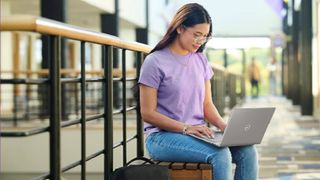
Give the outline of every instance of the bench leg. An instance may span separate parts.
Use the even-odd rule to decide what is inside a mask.
[[[212,180],[212,174],[211,170],[202,170],[202,179],[200,180]]]
[[[171,174],[172,180],[212,180],[212,177],[211,170],[188,170],[182,169],[184,170],[171,170]]]

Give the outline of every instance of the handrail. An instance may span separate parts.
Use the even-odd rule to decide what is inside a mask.
[[[236,75],[237,76],[242,77],[243,75],[243,74],[235,72],[233,72],[229,70],[223,66],[218,64],[210,63],[210,64],[213,69],[214,70],[218,70],[222,71],[226,74]]]
[[[15,15],[11,16],[7,16],[1,17],[0,27],[1,31],[28,31],[41,33],[60,36],[76,40],[92,42],[92,43],[105,44],[117,47],[134,51],[137,51],[148,54],[151,50],[151,47],[145,44],[130,41],[126,41],[122,40],[118,37],[103,33],[96,32],[82,28],[77,26],[66,24],[56,21],[41,17],[38,17],[30,15]],[[210,65],[215,69],[225,71],[226,69],[222,66],[215,64]],[[239,74],[228,72],[229,73],[239,75]],[[39,72],[45,74],[48,72]]]
[[[227,69],[223,66],[218,64],[210,63],[210,64],[214,71],[215,70],[225,71]]]
[[[103,33],[96,32],[72,25],[69,25],[56,21],[45,18],[28,15],[15,15],[13,16],[7,16],[1,17],[0,27],[1,31],[29,31],[41,33],[46,34],[55,35],[77,40],[84,41],[101,44],[105,44],[120,48],[146,53],[150,52],[151,48],[150,46],[140,43],[128,41],[121,40],[121,39],[115,36],[110,35]]]
[[[8,74],[35,75],[48,75],[48,69],[43,69],[39,70],[2,70],[0,73],[1,74]],[[212,67],[214,71],[217,70],[222,71],[226,74],[234,75],[236,76],[243,77],[243,74],[229,71],[222,66],[220,66],[215,64],[211,64],[211,68]],[[60,73],[64,75],[78,75],[80,74],[80,70],[72,69],[61,69],[61,71]],[[86,71],[86,74],[91,75],[103,75],[103,70],[90,70]],[[127,77],[135,77],[136,75],[136,70],[135,68],[131,68],[126,71]],[[113,71],[113,77],[121,77],[122,73],[121,69],[114,68]]]
[[[49,74],[49,70],[47,69],[41,69],[39,70],[1,70],[0,74],[9,74],[34,75],[47,75]],[[60,73],[64,75],[78,75],[80,74],[80,70],[74,69],[61,69]],[[104,73],[105,72],[101,69],[102,70],[87,70],[85,73],[89,75],[103,75]],[[131,69],[127,69],[126,72],[129,77],[133,77],[136,76],[136,69],[134,68],[129,68]],[[122,73],[122,70],[117,68],[114,68],[113,71],[113,76],[116,77],[121,77]]]

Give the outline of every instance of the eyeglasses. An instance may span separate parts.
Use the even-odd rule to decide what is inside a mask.
[[[212,37],[213,36],[205,36],[201,33],[192,32],[193,37],[195,42],[198,44],[203,44],[209,41]],[[189,28],[183,25],[183,26],[187,31],[188,29]]]
[[[196,43],[201,44],[203,44],[209,41],[212,37],[213,36],[205,36],[194,33],[193,32],[193,37]]]

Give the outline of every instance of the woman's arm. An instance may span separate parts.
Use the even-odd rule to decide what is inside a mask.
[[[226,126],[226,124],[220,115],[212,101],[211,85],[210,80],[207,80],[205,83],[205,92],[204,109],[204,115],[207,121],[214,125],[223,131],[225,130]]]
[[[140,84],[140,98],[141,114],[144,121],[154,126],[167,131],[177,132],[182,133],[184,132],[188,134],[194,134],[198,136],[204,136],[211,137],[212,133],[210,129],[205,126],[201,125],[199,125],[191,126],[168,117],[158,112],[157,111],[157,90],[154,88],[149,87],[142,84]]]
[[[157,111],[157,89],[141,84],[140,83],[139,89],[140,87],[140,99],[141,115],[144,121],[157,127],[164,130],[175,132],[182,132],[186,125],[183,123],[172,119],[158,112]]]

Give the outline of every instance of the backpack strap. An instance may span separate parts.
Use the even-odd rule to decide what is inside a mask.
[[[127,162],[126,166],[129,166],[132,162],[136,161],[141,160],[150,164],[155,164],[153,161],[145,157],[137,157],[133,159],[128,162]]]

